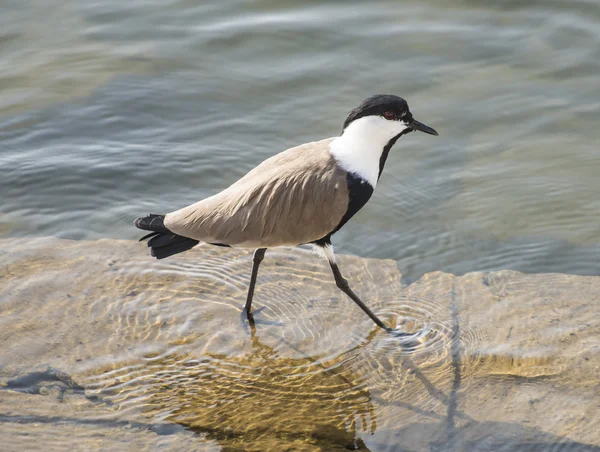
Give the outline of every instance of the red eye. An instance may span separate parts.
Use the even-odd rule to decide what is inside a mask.
[[[391,120],[396,119],[396,115],[395,111],[391,110],[387,111],[385,111],[383,115],[386,118],[384,119]]]

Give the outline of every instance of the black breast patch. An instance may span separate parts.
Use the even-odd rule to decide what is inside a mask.
[[[349,172],[346,177],[349,199],[348,209],[337,226],[332,231],[322,238],[312,242],[310,242],[320,246],[325,246],[331,244],[331,236],[335,233],[361,209],[365,205],[372,195],[374,190],[372,186],[368,182],[357,175]]]

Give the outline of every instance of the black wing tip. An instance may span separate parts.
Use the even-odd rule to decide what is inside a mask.
[[[151,246],[151,255],[157,259],[163,259],[170,256],[186,251],[196,246],[199,242],[198,240],[191,239],[175,235],[169,241],[168,243],[161,246]]]
[[[152,232],[148,234],[139,239],[138,242],[141,242],[147,239],[150,239],[155,236],[159,234],[161,234],[161,232]]]
[[[165,215],[149,214],[143,217],[140,217],[134,220],[134,225],[139,229],[157,232],[170,232],[164,225],[164,221]]]

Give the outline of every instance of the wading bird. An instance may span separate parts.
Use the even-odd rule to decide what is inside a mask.
[[[222,246],[255,249],[248,293],[242,316],[252,323],[251,307],[259,267],[267,248],[311,244],[321,250],[328,260],[337,286],[357,304],[379,327],[390,330],[360,299],[352,290],[338,268],[330,238],[367,203],[373,192],[384,167],[389,151],[400,137],[413,131],[419,131],[438,136],[434,129],[414,119],[405,100],[395,95],[375,95],[365,100],[348,114],[340,136],[300,145],[282,152],[266,160],[228,188],[215,195],[165,215],[150,214],[135,220],[135,227],[152,232],[139,240],[148,239],[151,255],[160,259],[188,250],[201,242]]]

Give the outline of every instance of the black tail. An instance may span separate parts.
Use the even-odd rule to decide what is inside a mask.
[[[149,238],[148,245],[151,249],[151,255],[158,259],[162,259],[181,252],[187,251],[199,243],[199,241],[175,234],[168,230],[164,225],[164,215],[149,214],[147,216],[138,218],[134,221],[134,225],[140,229],[147,230],[152,232],[141,238],[140,242]]]

